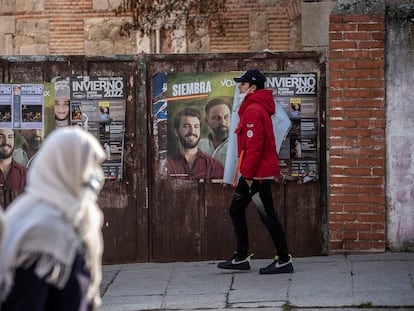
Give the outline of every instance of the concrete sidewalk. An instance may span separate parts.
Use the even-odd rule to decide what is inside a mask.
[[[147,263],[104,266],[102,287],[103,303],[99,311],[172,310],[225,310],[232,309],[285,311],[290,310],[345,310],[349,311],[364,308],[364,310],[414,310],[414,253],[382,253],[380,254],[294,258],[295,273],[278,275],[262,275],[258,273],[259,268],[267,265],[271,260],[252,260],[252,269],[248,271],[219,270],[216,266],[218,261],[161,263]]]

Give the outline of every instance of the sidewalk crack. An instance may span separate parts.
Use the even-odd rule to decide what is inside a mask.
[[[175,268],[176,267],[172,267],[167,283],[167,284],[162,296],[163,297],[162,302],[160,308],[160,309],[164,309],[164,307],[166,303],[165,298],[166,300],[168,290],[172,280]]]

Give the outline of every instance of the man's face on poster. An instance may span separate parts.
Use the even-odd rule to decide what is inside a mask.
[[[43,141],[44,135],[44,130],[40,129],[31,129],[27,130],[22,130],[21,133],[24,138],[26,142],[31,148],[36,150],[39,149]]]
[[[229,107],[225,104],[222,104],[211,107],[207,116],[206,117],[206,121],[210,128],[214,137],[218,139],[224,140],[228,137],[229,133],[229,126],[230,122],[231,114]]]
[[[11,157],[14,149],[14,133],[12,130],[8,129],[0,129],[0,159],[7,159]]]
[[[180,144],[186,149],[191,149],[197,147],[200,139],[200,121],[197,117],[193,116],[182,116],[181,119],[179,128],[176,131]]]

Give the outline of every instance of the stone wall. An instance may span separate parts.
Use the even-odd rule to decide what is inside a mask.
[[[130,20],[130,18],[89,18],[84,20],[84,55],[106,55],[129,54],[134,54],[137,52],[136,39],[135,33],[129,36],[120,36],[120,30],[122,25]]]
[[[225,34],[219,34],[214,27],[209,30],[207,20],[202,17],[194,36],[188,38],[185,27],[173,31],[159,27],[147,36],[142,36],[133,30],[126,36],[120,35],[119,30],[122,24],[131,18],[128,14],[122,16],[115,14],[115,10],[123,0],[36,0],[32,1],[16,0],[0,0],[0,55],[95,55],[149,53],[223,52],[237,52],[270,50],[281,51],[302,49],[301,38],[301,0],[246,0],[241,3],[235,0],[228,0],[226,13],[224,14]]]

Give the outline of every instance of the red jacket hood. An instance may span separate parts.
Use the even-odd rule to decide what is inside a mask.
[[[258,90],[257,90],[253,93],[248,94],[239,109],[239,115],[242,115],[247,108],[252,104],[255,103],[259,104],[265,108],[269,115],[273,115],[275,112],[275,102],[274,102],[272,90],[264,89],[260,89]]]

